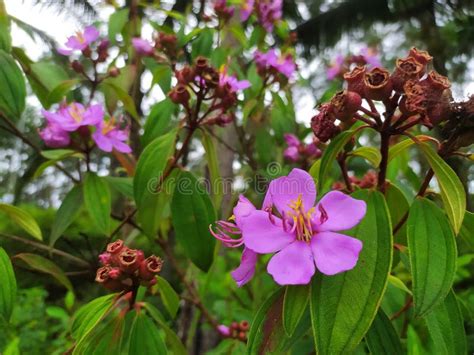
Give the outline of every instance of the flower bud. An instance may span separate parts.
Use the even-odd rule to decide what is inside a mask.
[[[300,155],[298,147],[294,146],[289,146],[291,147],[288,147],[284,150],[283,155],[285,159],[291,162],[298,162],[296,161],[300,160]]]
[[[323,104],[319,109],[320,113],[315,116],[311,119],[311,127],[315,135],[321,142],[325,142],[334,137],[340,132],[340,128],[333,123],[335,119],[332,105],[328,104]]]
[[[74,60],[71,64],[72,69],[77,73],[83,73],[84,69],[83,65],[78,60]]]
[[[392,89],[392,85],[389,72],[385,69],[376,67],[369,72],[365,73],[364,77],[365,93],[366,97],[370,99],[381,101],[387,99],[391,95]]]
[[[366,70],[365,66],[358,66],[353,69],[353,70],[349,72],[344,74],[344,79],[347,83],[347,91],[349,91],[357,93],[361,96],[364,97],[365,93],[364,88],[365,88],[364,81],[364,76],[366,72]]]
[[[234,113],[231,112],[226,114],[221,114],[216,120],[216,124],[217,124],[222,127],[227,125],[228,124],[233,122],[235,118],[235,117]]]
[[[230,328],[224,325],[218,325],[217,328],[218,331],[221,336],[226,337],[230,337],[231,333]]]
[[[104,62],[107,60],[108,54],[109,41],[105,39],[101,41],[97,48],[98,56],[97,62]]]
[[[190,98],[190,95],[186,87],[182,84],[178,84],[175,88],[172,89],[168,95],[172,101],[176,104],[180,104],[185,105],[189,102]]]
[[[109,76],[114,78],[120,75],[120,69],[116,67],[111,67],[113,68],[110,68],[108,72]]]
[[[249,324],[249,322],[244,320],[240,322],[240,329],[245,332],[246,331],[248,331],[250,327]]]
[[[127,248],[120,253],[118,259],[119,266],[121,270],[128,273],[132,273],[138,269],[140,265],[144,258],[143,252],[141,250],[129,249]]]
[[[352,119],[354,115],[359,109],[362,103],[362,98],[358,93],[350,91],[340,91],[334,95],[334,96],[331,100],[331,104],[333,108],[336,118],[344,122]]]
[[[141,279],[145,280],[149,280],[153,279],[155,275],[159,273],[161,271],[163,263],[162,259],[153,255],[151,256],[141,262],[139,268],[139,275]]]
[[[408,57],[404,59],[396,59],[396,68],[394,72],[391,77],[393,88],[396,92],[402,93],[404,88],[405,83],[409,80],[416,80],[420,78],[424,70],[424,66],[412,57]]]
[[[111,256],[110,254],[106,252],[99,255],[99,260],[102,265],[106,265],[110,264],[111,260]]]
[[[115,267],[114,267],[109,270],[109,276],[110,278],[115,280],[120,278],[121,274],[122,274],[120,269]]]

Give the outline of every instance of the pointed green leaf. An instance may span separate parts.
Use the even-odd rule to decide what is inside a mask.
[[[0,247],[0,314],[0,319],[2,318],[8,322],[10,318],[16,297],[17,288],[15,276],[11,262],[9,257],[3,248]]]
[[[111,43],[114,44],[117,42],[117,36],[122,32],[123,28],[129,20],[129,8],[124,8],[119,10],[112,13],[109,18],[108,25],[108,37]]]
[[[456,235],[458,233],[462,224],[466,208],[466,195],[462,184],[459,178],[450,166],[426,143],[421,143],[419,145],[435,174],[439,185],[444,206],[444,208],[450,221]]]
[[[27,253],[21,253],[14,256],[14,259],[18,259],[24,262],[33,270],[48,274],[55,278],[57,281],[70,291],[74,291],[72,285],[70,281],[64,273],[62,269],[57,266],[54,262],[39,255]]]
[[[356,156],[361,157],[365,159],[371,163],[374,167],[378,167],[380,163],[381,159],[381,155],[379,150],[373,147],[361,147],[352,151],[349,155],[352,156]]]
[[[110,231],[111,198],[109,187],[106,181],[102,178],[93,173],[87,173],[84,181],[83,192],[85,208],[88,212],[91,219],[100,232],[108,235]]]
[[[21,71],[16,63],[9,54],[2,50],[0,50],[0,112],[11,120],[16,121],[20,119],[21,115],[24,110],[26,101],[26,89],[25,80]]]
[[[27,212],[15,206],[0,203],[0,212],[3,212],[21,228],[29,234],[38,240],[42,240],[42,234],[40,228],[33,217]]]
[[[359,256],[358,263],[354,269],[334,276],[327,276],[319,274],[312,280],[310,302],[314,337],[318,354],[342,354],[349,353],[355,349],[369,328],[375,316],[386,287],[392,259],[392,241],[390,216],[383,195],[377,191],[359,190],[353,194],[353,198],[362,199],[367,202],[367,212],[365,217],[355,228],[343,233],[359,239],[363,242],[363,248]]]
[[[189,172],[181,172],[176,183],[176,187],[171,204],[172,221],[176,234],[176,238],[179,244],[183,247],[184,251],[194,264],[207,273],[213,261],[215,241],[209,231],[209,225],[216,221],[215,212],[210,199],[208,195],[200,185],[194,175]]]
[[[109,294],[95,299],[88,303],[83,306],[75,313],[71,329],[71,333],[73,338],[77,340],[81,339],[84,336],[98,323],[113,304],[116,294]]]
[[[180,298],[176,292],[168,282],[167,280],[159,276],[156,276],[157,282],[157,288],[160,293],[162,301],[172,318],[175,318],[179,307]]]
[[[371,354],[398,355],[402,354],[403,351],[398,334],[387,316],[381,308],[380,308],[366,336],[366,341]]]
[[[438,355],[467,354],[465,327],[464,329],[463,318],[456,297],[453,291],[450,291],[443,303],[438,306],[429,314],[425,317],[429,332],[434,344],[434,350]]]
[[[51,233],[49,241],[49,245],[53,247],[57,240],[63,233],[68,228],[78,215],[80,211],[83,204],[83,198],[82,189],[79,185],[72,188],[66,196],[57,212],[51,229]]]
[[[283,307],[283,324],[285,331],[288,336],[292,336],[301,320],[307,307],[309,300],[309,295],[310,287],[306,285],[289,285],[291,286],[286,286],[285,291]]]
[[[11,50],[11,36],[10,31],[11,27],[10,24],[10,20],[6,11],[4,0],[0,0],[0,50],[4,50],[6,52],[10,52]]]
[[[132,199],[134,198],[133,187],[133,178],[127,177],[118,177],[107,176],[105,179],[113,189],[119,192],[124,196]]]
[[[451,288],[455,272],[455,264],[457,256],[455,238],[446,216],[434,203],[424,198],[418,198],[411,206],[407,223],[407,233],[410,258],[411,272],[413,280],[413,291],[415,310],[415,316],[421,316],[426,314],[443,301]]]
[[[202,143],[204,147],[206,154],[206,158],[208,166],[210,178],[210,189],[215,209],[219,210],[223,195],[223,186],[219,169],[219,165],[216,148],[212,137],[203,131],[202,139]]]
[[[143,146],[146,146],[156,138],[161,136],[169,132],[171,120],[175,111],[177,106],[168,98],[164,99],[166,100],[161,101],[154,105],[153,105],[144,125],[144,133],[141,139]]]
[[[165,344],[156,326],[150,318],[144,312],[137,312],[136,316],[131,329],[129,344],[129,354],[161,354],[166,355],[168,352]]]

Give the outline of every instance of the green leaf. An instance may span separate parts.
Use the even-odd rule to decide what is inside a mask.
[[[104,178],[110,185],[111,187],[122,194],[126,197],[133,199],[134,198],[133,187],[133,178],[127,177],[114,177],[108,176]]]
[[[71,329],[71,333],[74,339],[78,340],[85,336],[103,317],[113,304],[116,294],[110,294],[105,296],[99,297],[86,304],[79,309],[76,313],[74,317]]]
[[[444,207],[456,235],[458,233],[462,224],[466,208],[466,195],[462,184],[459,178],[450,166],[426,143],[420,143],[419,145],[434,172],[438,182],[440,189]]]
[[[93,173],[89,172],[84,179],[83,194],[85,207],[88,212],[91,219],[101,233],[108,235],[110,231],[111,198],[109,187],[106,181],[102,178]]]
[[[357,128],[352,130],[344,131],[331,140],[330,144],[326,147],[320,160],[321,161],[319,171],[318,187],[318,191],[322,191],[323,184],[326,180],[326,177],[330,170],[336,158],[339,153],[350,140],[357,132]]]
[[[223,186],[221,177],[219,169],[219,165],[216,148],[212,137],[203,131],[202,139],[202,143],[204,147],[209,171],[210,179],[210,188],[215,209],[219,210],[223,195]]]
[[[57,240],[63,233],[68,228],[78,215],[80,211],[83,204],[83,195],[81,186],[74,186],[69,192],[64,199],[56,214],[51,230],[51,233],[49,241],[49,245],[53,247]]]
[[[410,355],[422,355],[427,354],[423,347],[420,339],[413,326],[412,325],[408,325],[407,336],[407,354]]]
[[[117,40],[117,35],[121,33],[125,25],[129,19],[129,8],[123,8],[111,14],[109,18],[108,25],[108,37],[111,43],[115,44]]]
[[[21,63],[33,91],[36,95],[43,106],[47,109],[53,104],[49,100],[51,93],[63,83],[69,80],[67,73],[62,67],[50,61],[39,62],[35,63],[26,61],[30,59],[25,57]]]
[[[309,330],[310,326],[310,318],[308,312],[302,317],[300,322],[294,332],[292,337],[288,337],[285,332],[283,325],[284,288],[280,288],[268,297],[256,313],[251,323],[251,327],[248,335],[247,350],[247,354],[282,354],[291,349],[293,344]]]
[[[9,257],[3,248],[0,247],[0,312],[0,318],[2,318],[8,322],[10,318],[16,298],[17,287],[16,282],[15,276],[11,262]]]
[[[442,302],[450,290],[452,285],[455,272],[455,264],[457,256],[455,238],[448,220],[442,211],[432,202],[424,198],[418,198],[411,206],[407,223],[407,232],[411,271],[413,282],[414,312],[416,316],[421,316],[426,314]]]
[[[53,88],[49,94],[47,98],[47,101],[49,105],[62,101],[66,94],[70,92],[80,81],[81,80],[75,79],[69,79],[71,80],[66,80],[60,83]]]
[[[42,240],[42,235],[41,230],[34,218],[27,212],[15,206],[0,203],[0,212],[4,213],[21,228],[33,237],[38,240]]]
[[[295,118],[293,113],[290,109],[288,104],[286,104],[280,96],[276,93],[272,93],[273,102],[271,112],[271,125],[275,133],[275,137],[281,142],[285,133],[289,132],[293,132],[295,129]]]
[[[388,163],[389,163],[398,156],[404,151],[408,148],[415,144],[415,140],[409,139],[405,139],[390,147],[389,152],[388,159]],[[426,141],[433,140],[433,138],[429,136],[423,135],[416,135],[415,139],[422,142]]]
[[[141,139],[142,146],[146,146],[152,141],[158,137],[166,134],[169,130],[172,118],[177,106],[168,98],[164,99],[166,100],[161,101],[154,105],[153,105],[144,125],[144,133]]]
[[[214,35],[214,31],[209,28],[204,28],[199,34],[196,40],[193,41],[192,48],[192,52],[191,52],[193,60],[199,56],[210,57],[212,50],[213,39]]]
[[[398,355],[403,353],[403,351],[398,334],[387,316],[381,308],[380,308],[366,336],[366,342],[371,354]]]
[[[54,262],[39,255],[27,253],[21,253],[14,256],[15,259],[18,259],[26,263],[33,270],[48,274],[54,278],[62,285],[70,291],[74,291],[72,285],[70,281],[64,273],[62,269],[57,266]]]
[[[349,155],[350,156],[356,156],[361,157],[365,159],[371,163],[374,167],[378,167],[380,163],[381,159],[381,155],[379,150],[373,147],[361,147],[352,151]]]
[[[403,282],[403,281],[396,277],[390,274],[388,280],[390,284],[407,293],[411,295],[412,295],[412,293],[408,288]]]
[[[303,316],[308,304],[309,300],[309,294],[310,288],[306,285],[294,285],[290,286],[286,286],[285,291],[283,306],[283,324],[286,334],[291,337],[294,333]]]
[[[153,80],[152,85],[157,84],[159,85],[164,94],[167,94],[170,90],[173,73],[169,65],[156,65],[155,69],[153,71]]]
[[[205,272],[208,271],[212,263],[214,254],[215,240],[209,232],[209,227],[211,223],[215,222],[216,218],[212,203],[206,192],[200,187],[198,181],[191,172],[181,172],[176,183],[176,187],[171,204],[172,221],[176,234],[176,238],[178,242],[183,248],[185,253],[195,265]]]
[[[41,152],[41,155],[47,159],[52,160],[60,160],[65,158],[77,152],[75,150],[67,149],[55,149],[53,150],[45,150]]]
[[[176,334],[167,324],[164,318],[158,310],[154,306],[150,304],[145,302],[143,307],[145,308],[150,315],[165,333],[165,340],[171,353],[174,355],[187,355],[188,353],[186,349],[182,343],[180,339]]]
[[[150,318],[144,312],[137,312],[130,332],[129,354],[168,354],[165,344],[156,326]]]
[[[388,210],[383,195],[377,191],[359,190],[354,193],[352,197],[366,201],[367,205],[367,212],[365,217],[356,227],[344,233],[363,241],[363,247],[356,267],[352,270],[333,276],[327,276],[320,274],[313,278],[311,289],[310,304],[314,337],[318,354],[338,354],[349,353],[355,349],[369,328],[375,316],[386,287],[392,259],[392,245],[391,224]]]
[[[385,195],[386,202],[389,210],[392,223],[393,227],[395,228],[409,210],[409,203],[403,192],[395,185],[391,183],[388,183],[386,188]],[[394,242],[406,245],[405,244],[406,240],[406,223],[404,223],[394,236]]]
[[[172,318],[175,318],[179,307],[180,298],[176,292],[171,286],[166,279],[156,275],[157,283],[157,287],[164,305]]]
[[[442,354],[446,355],[457,354],[467,354],[466,337],[462,314],[459,307],[456,297],[453,291],[450,291],[442,304],[437,307],[429,314],[425,317],[427,326],[431,337],[434,343],[434,349],[436,354]]]
[[[10,31],[11,27],[10,24],[10,20],[6,11],[4,0],[0,0],[0,50],[4,50],[6,52],[10,52],[11,50],[11,36]]]
[[[471,231],[474,231],[474,213],[466,211],[464,218],[463,223],[460,230],[459,235],[470,247],[472,249],[474,249],[474,233]]]
[[[152,141],[143,151],[137,164],[136,172],[133,184],[135,201],[138,208],[138,219],[146,234],[151,237],[155,236],[161,216],[164,201],[159,197],[165,194],[172,193],[172,187],[168,185],[167,181],[161,183],[166,166],[174,151],[176,135],[176,131],[174,130],[167,134],[159,137]],[[161,191],[156,191],[159,186]]]
[[[106,97],[106,102],[109,97],[107,94],[109,91],[113,92],[116,96],[122,103],[125,109],[135,120],[139,121],[140,119],[133,100],[131,96],[122,88],[115,84],[109,81],[103,81],[101,84],[101,89],[103,90]]]
[[[22,73],[18,66],[9,54],[2,50],[0,50],[0,112],[13,121],[17,121],[20,119],[21,115],[25,108],[26,98],[26,87],[24,78]]]

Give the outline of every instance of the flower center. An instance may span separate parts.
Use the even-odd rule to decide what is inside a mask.
[[[71,104],[69,112],[70,116],[78,123],[82,122],[84,110],[81,109],[81,108],[74,104]]]
[[[297,199],[292,201],[289,205],[291,211],[287,212],[285,217],[283,219],[284,229],[287,229],[287,224],[290,224],[289,232],[295,232],[297,240],[309,242],[314,234],[313,229],[311,217],[314,211],[314,207],[305,212],[303,201],[300,193]]]
[[[82,32],[78,31],[77,33],[76,31],[76,37],[78,41],[82,44],[86,43],[85,42],[85,38]]]

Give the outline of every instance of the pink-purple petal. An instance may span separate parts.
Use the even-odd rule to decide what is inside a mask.
[[[87,44],[89,44],[97,40],[100,34],[97,28],[93,26],[87,26],[84,31],[84,39],[85,39]]]
[[[304,209],[307,211],[314,206],[316,195],[316,187],[313,178],[306,171],[299,169],[293,169],[288,176],[279,178],[275,180],[270,184],[268,193],[270,193],[272,202],[281,214],[291,211],[290,205],[301,196]]]
[[[311,247],[317,269],[322,273],[328,275],[332,275],[353,269],[356,265],[363,245],[360,240],[341,234],[329,232],[322,232],[316,234],[311,241]]]
[[[308,284],[315,272],[315,267],[311,249],[308,243],[301,241],[295,241],[273,256],[269,262],[267,268],[268,273],[271,274],[275,281],[280,285],[291,285]]]
[[[257,261],[257,254],[250,249],[244,248],[241,259],[241,263],[238,268],[237,268],[231,272],[231,276],[236,282],[238,287],[240,287],[247,283],[254,275]]]
[[[366,213],[366,205],[365,201],[356,199],[339,191],[331,191],[324,196],[317,205],[315,215],[315,221],[317,225],[317,230],[322,232],[325,231],[341,231],[349,229],[355,226],[362,220]],[[324,212],[321,212],[321,205]]]
[[[244,196],[240,194],[239,199],[239,200],[236,206],[234,207],[233,212],[237,226],[241,227],[243,223],[243,219],[251,214],[252,212],[256,210],[255,206]]]
[[[272,253],[280,250],[295,240],[294,235],[288,233],[283,230],[282,223],[280,219],[274,216],[270,217],[269,213],[261,210],[256,210],[246,217],[241,229],[245,246],[258,253]]]

